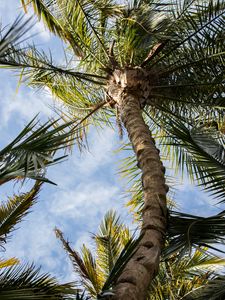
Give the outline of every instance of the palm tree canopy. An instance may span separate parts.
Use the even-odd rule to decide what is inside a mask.
[[[67,63],[63,66],[56,65],[52,58],[33,46],[28,49],[15,49],[11,45],[5,50],[1,64],[15,68],[22,68],[23,77],[27,79],[29,84],[39,87],[47,87],[53,94],[67,105],[67,111],[62,112],[66,119],[71,119],[75,117],[81,119],[89,113],[89,124],[113,124],[112,116],[117,115],[117,123],[120,124],[120,117],[113,108],[117,105],[110,95],[117,86],[118,76],[126,70],[140,70],[141,81],[136,80],[141,102],[148,124],[158,132],[164,130],[164,137],[179,134],[168,124],[173,116],[175,122],[181,122],[185,126],[202,121],[207,122],[217,119],[222,127],[224,103],[224,41],[223,37],[224,19],[224,1],[205,1],[195,0],[172,3],[168,1],[130,1],[125,4],[112,1],[64,1],[40,0],[30,1],[22,0],[25,11],[31,7],[39,19],[43,21],[48,29],[67,43]],[[186,167],[194,173],[193,168],[197,168],[200,173],[199,179],[206,185],[208,181],[212,191],[215,186],[215,195],[223,196],[222,187],[213,185],[214,169],[196,165],[196,159],[189,159],[185,153],[180,166]],[[177,164],[180,154],[170,156]],[[193,134],[189,138],[189,142],[193,143]],[[204,145],[200,142],[198,150]]]
[[[147,100],[147,104],[161,110],[169,110],[175,113],[182,102],[182,112],[201,105],[201,109],[208,107],[223,106],[224,66],[223,62],[224,50],[223,28],[224,24],[224,1],[201,1],[197,0],[177,2],[172,4],[168,1],[130,1],[125,5],[110,1],[80,1],[22,0],[24,8],[33,7],[35,13],[45,23],[49,30],[60,37],[68,43],[74,56],[71,61],[73,69],[85,71],[88,75],[99,76],[99,83],[104,83],[116,69],[140,67],[147,71],[145,80],[151,87],[151,93]],[[43,78],[37,74],[37,79],[40,84],[52,83],[56,88],[52,87],[52,91],[60,95],[60,87],[56,77],[52,76],[52,80],[47,75]],[[67,89],[73,82],[77,84],[77,90],[79,86],[75,79],[68,82]],[[76,85],[74,91],[74,102],[79,100],[79,95],[75,95]],[[36,80],[31,80],[31,83],[37,84]],[[33,55],[38,54],[34,48]],[[59,91],[55,91],[58,86]]]
[[[206,112],[210,109],[219,113],[223,106],[224,96],[222,92],[224,87],[224,41],[223,37],[224,17],[224,1],[202,1],[196,0],[173,3],[162,1],[129,1],[127,5],[119,5],[112,1],[66,1],[38,0],[30,1],[23,0],[22,3],[26,11],[31,5],[39,18],[43,20],[49,30],[64,40],[69,46],[70,57],[66,66],[62,67],[55,65],[52,59],[34,47],[30,47],[29,51],[14,51],[6,49],[0,64],[25,69],[24,74],[31,84],[38,86],[47,86],[53,94],[60,98],[72,108],[74,114],[83,114],[102,100],[107,102],[104,107],[106,120],[109,105],[113,106],[112,99],[105,94],[105,87],[113,74],[112,80],[116,80],[116,70],[139,68],[144,81],[150,91],[142,95],[140,100],[152,117],[157,112],[181,117],[194,116],[199,109]]]

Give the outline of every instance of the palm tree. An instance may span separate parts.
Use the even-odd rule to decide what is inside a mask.
[[[55,229],[56,236],[61,241],[64,248],[71,260],[74,270],[78,277],[78,287],[81,291],[85,291],[86,299],[107,299],[107,296],[112,296],[113,294],[109,288],[118,277],[117,271],[121,266],[123,269],[124,259],[130,250],[126,249],[126,253],[121,261],[121,253],[132,238],[130,230],[121,221],[120,217],[113,211],[109,211],[105,215],[99,227],[97,234],[93,235],[95,253],[92,249],[83,246],[80,253],[72,248],[59,229]],[[149,287],[146,299],[152,300],[179,299],[192,299],[191,296],[198,294],[204,290],[206,299],[210,295],[206,291],[208,287],[215,282],[214,278],[218,277],[218,270],[225,265],[225,260],[209,253],[206,247],[200,247],[189,253],[182,254],[180,252],[167,256],[164,255],[161,260],[158,274]],[[221,287],[223,281],[220,277],[220,287],[218,284],[217,289],[224,292]]]
[[[137,164],[141,171],[144,204],[141,211],[142,227],[140,232],[141,240],[136,251],[127,264],[114,286],[115,300],[145,299],[149,284],[156,275],[167,229],[168,212],[166,202],[168,187],[165,183],[164,169],[150,129],[153,124],[157,128],[163,128],[166,133],[170,132],[172,119],[189,126],[207,114],[221,120],[224,104],[224,63],[223,31],[224,25],[224,1],[220,0],[194,0],[178,2],[135,0],[118,4],[111,0],[92,1],[91,0],[21,0],[25,11],[32,6],[38,18],[43,20],[48,29],[66,42],[71,55],[67,58],[68,64],[63,67],[55,65],[50,57],[33,46],[28,49],[19,49],[14,46],[8,47],[0,59],[0,64],[22,70],[22,74],[29,84],[50,89],[53,95],[62,100],[68,107],[70,118],[82,118],[86,115],[85,121],[93,124],[110,123],[115,115],[119,129],[125,127],[136,156]],[[199,165],[204,183],[211,182],[211,178],[204,175],[210,170]]]

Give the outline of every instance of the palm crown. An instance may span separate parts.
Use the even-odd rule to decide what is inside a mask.
[[[138,89],[140,101],[149,124],[158,130],[163,128],[166,136],[173,135],[173,140],[165,143],[174,143],[174,137],[177,137],[175,155],[171,158],[177,162],[178,157],[182,157],[181,167],[188,163],[190,169],[196,162],[195,155],[191,160],[186,158],[185,151],[188,147],[188,140],[193,145],[193,136],[188,136],[175,128],[180,128],[180,123],[186,127],[186,132],[199,127],[200,122],[209,123],[215,118],[222,128],[223,114],[224,63],[223,65],[224,49],[223,31],[224,21],[224,1],[185,1],[181,4],[172,4],[168,2],[142,1],[132,1],[127,5],[117,4],[112,1],[74,1],[39,1],[22,1],[23,7],[33,6],[35,12],[51,31],[60,37],[69,45],[68,64],[63,67],[53,65],[53,60],[33,47],[28,51],[6,52],[3,59],[5,64],[25,69],[24,74],[30,84],[38,86],[46,86],[60,99],[67,105],[69,113],[64,112],[65,117],[74,118],[81,118],[89,113],[89,122],[96,124],[112,122],[112,115],[116,114],[119,125],[119,110],[114,110],[118,105],[111,95],[115,89],[118,94],[121,89],[113,84],[117,80],[119,70],[128,69],[145,70],[139,74],[145,78],[132,89]],[[223,157],[218,148],[210,153],[203,153],[212,141],[213,137],[203,144],[196,143],[198,147],[196,156],[215,156]],[[198,163],[197,167],[201,174],[200,179],[207,181],[206,174],[209,168]],[[213,177],[218,175],[210,167]]]

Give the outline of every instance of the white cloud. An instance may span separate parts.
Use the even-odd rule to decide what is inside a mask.
[[[118,206],[118,203],[116,203],[115,199],[119,191],[118,187],[102,184],[102,187],[100,182],[91,182],[87,181],[70,190],[64,190],[57,192],[54,196],[54,200],[50,208],[51,213],[53,213],[61,218],[70,218],[79,220],[83,222],[87,218],[89,222],[96,221],[96,218],[98,218],[99,214],[101,215],[113,206],[114,201],[114,206]]]
[[[54,255],[60,256],[60,249],[57,244],[57,241],[55,237],[53,232],[54,224],[53,220],[47,216],[44,212],[35,212],[33,211],[21,224],[19,229],[15,232],[14,232],[12,240],[7,245],[6,250],[7,256],[15,256],[25,261],[29,261],[31,262],[35,260],[36,264],[41,264],[47,269],[55,269],[60,263],[55,259],[53,259],[52,252],[54,252]]]
[[[16,92],[11,86],[6,84],[2,91],[1,98],[1,112],[0,110],[1,126],[4,127],[9,126],[15,119],[21,123],[21,125],[24,125],[24,121],[26,122],[31,120],[34,116],[40,112],[41,114],[49,117],[53,114],[52,110],[47,106],[52,103],[51,98],[47,95],[43,93],[36,93],[30,89],[25,91],[24,89],[20,89],[17,95]]]
[[[116,140],[116,132],[110,128],[105,128],[101,131],[94,130],[96,129],[91,130],[91,134],[88,134],[89,151],[87,151],[80,156],[76,154],[73,158],[73,162],[74,166],[79,173],[83,174],[88,176],[92,174],[98,169],[107,164],[108,164],[116,159],[112,152],[117,147],[115,146]]]
[[[83,245],[84,245],[90,249],[91,249],[95,248],[93,246],[94,242],[93,244],[93,239],[91,238],[91,234],[94,232],[89,233],[85,232],[87,233],[81,234],[83,235],[76,239],[76,240],[73,247],[75,249],[79,252]],[[95,254],[93,253],[92,253],[93,255]],[[96,233],[96,230],[95,231]]]

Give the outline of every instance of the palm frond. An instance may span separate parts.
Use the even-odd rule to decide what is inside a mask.
[[[62,233],[59,229],[55,228],[56,237],[59,238],[62,243],[63,247],[68,254],[72,262],[74,269],[74,270],[80,277],[80,284],[88,293],[90,295],[94,297],[100,292],[101,284],[99,280],[97,271],[96,266],[96,262],[89,249],[83,245],[82,252],[82,256],[76,251],[72,249],[68,241],[65,240]]]
[[[170,38],[162,55],[153,62],[153,65],[157,65],[160,61],[168,59],[168,57],[173,58],[177,55],[181,54],[180,48],[183,50],[194,44],[198,45],[202,44],[204,45],[212,41],[210,34],[213,36],[213,34],[217,33],[221,34],[224,22],[223,18],[225,6],[223,0],[217,0],[215,1],[211,0],[207,2],[201,1],[200,2],[193,0],[195,1],[185,1],[180,6],[178,1],[174,4],[174,8],[171,9],[169,13],[172,17],[171,22],[167,28],[167,34],[171,34]]]
[[[79,292],[77,292],[76,296],[77,297],[73,299],[75,300],[91,300],[91,298],[90,297],[85,295],[85,291],[81,293]]]
[[[96,258],[84,244],[81,250],[81,255],[70,246],[69,242],[64,239],[62,232],[58,229],[55,230],[56,235],[61,241],[73,264],[74,270],[80,277],[80,286],[92,297],[97,297],[102,298],[108,296],[112,293],[111,289],[116,280],[125,266],[130,257],[134,254],[136,248],[141,238],[136,240],[131,236],[128,229],[120,220],[114,211],[109,211],[105,216],[100,226],[97,234],[93,236],[96,246]]]
[[[163,32],[168,25],[168,21],[167,17],[163,12],[164,8],[167,6],[166,2],[164,6],[164,4],[153,2],[146,3],[145,1],[130,1],[128,5],[124,7],[122,16],[116,20],[115,28],[112,32],[116,42],[115,53],[117,58],[122,66],[129,65],[137,65],[141,64],[146,57],[147,57],[154,47],[154,42],[159,38],[163,39],[164,35]]]
[[[209,279],[208,283],[195,289],[187,294],[183,297],[180,299],[185,300],[190,300],[194,299],[198,300],[205,299],[216,300],[220,300],[224,299],[225,295],[225,291],[224,287],[225,281],[225,277],[222,275],[218,276],[213,276],[215,277],[210,280]]]
[[[190,256],[190,253],[187,253],[187,254],[181,262],[179,255],[177,255],[177,269],[179,269],[181,273],[182,272],[183,272],[187,275],[192,274],[199,275],[208,273],[207,275],[212,274],[216,272],[220,272],[223,268],[225,264],[225,259],[212,254],[208,252],[208,248],[204,247],[200,247],[202,248],[197,248],[194,252],[194,254]]]
[[[19,264],[19,259],[18,259],[14,257],[7,259],[0,259],[0,269],[14,266],[15,265]]]
[[[2,57],[2,56],[12,45],[13,44],[15,45],[19,43],[22,36],[23,37],[25,35],[28,30],[28,24],[30,24],[32,19],[24,20],[23,16],[18,16],[20,17],[17,17],[13,24],[8,28],[2,29],[0,31],[1,36],[0,37],[0,57]]]
[[[81,120],[91,112],[94,111],[87,120],[87,122],[92,124],[95,126],[100,126],[107,125],[111,126],[112,121],[111,120],[115,114],[112,109],[107,102],[105,98],[103,86],[96,89],[96,85],[90,82],[79,81],[71,76],[69,77],[57,76],[53,76],[49,73],[39,73],[33,74],[32,80],[30,81],[30,85],[37,88],[47,87],[54,97],[55,98],[63,103],[63,107],[60,112],[60,114],[65,120],[72,119]]]
[[[1,163],[0,168],[0,180],[1,184],[13,179],[19,179],[30,178],[53,183],[45,177],[46,167],[53,165],[66,157],[65,155],[54,158],[56,151],[63,149],[69,145],[73,144],[73,136],[78,130],[78,126],[75,126],[73,121],[57,126],[56,121],[49,121],[37,128],[38,121],[36,116],[20,133],[10,144],[0,151],[0,159]],[[65,129],[72,128],[71,131]]]
[[[40,51],[33,45],[28,46],[25,48],[16,47],[12,44],[9,44],[7,48],[6,46],[0,57],[0,67],[22,70],[25,79],[29,81],[34,83],[36,79],[48,76],[57,77],[61,76],[63,78],[72,78],[75,80],[82,80],[102,85],[106,77],[96,74],[87,73],[83,72],[78,72],[74,71],[72,67],[68,68],[63,66],[59,66],[55,65],[52,59],[52,55],[47,56],[44,52]]]
[[[140,235],[138,239],[135,239],[133,235],[131,238],[130,238],[121,252],[112,269],[107,279],[102,288],[102,292],[104,296],[104,292],[110,291],[111,288],[115,285],[116,281],[119,277],[121,274],[127,263],[134,254],[137,249],[137,247],[142,238],[142,235]]]
[[[51,300],[68,299],[74,299],[73,296],[69,296],[77,291],[71,285],[67,284],[63,285],[59,285],[55,279],[51,277],[47,274],[40,274],[40,269],[35,269],[34,265],[26,266],[22,265],[0,270],[0,298],[3,300],[42,300],[47,299]]]
[[[208,253],[206,248],[202,248],[196,250],[181,257],[178,255],[173,255],[164,261],[161,261],[158,274],[152,283],[149,292],[149,299],[153,300],[157,299],[183,299],[182,297],[190,292],[207,283],[210,278],[215,275],[215,271],[219,271],[218,268],[217,261],[219,261],[219,258],[213,255]],[[220,261],[223,265],[225,261],[221,259]]]
[[[192,252],[192,247],[205,247],[221,252],[225,252],[220,248],[216,247],[215,244],[221,245],[225,243],[225,223],[224,212],[210,217],[202,217],[183,213],[179,212],[171,211],[169,220],[168,235],[169,245],[164,249],[163,253],[164,257],[168,257],[174,253],[180,253],[181,256],[188,252]]]
[[[92,236],[94,240],[96,245],[96,261],[99,268],[99,272],[103,272],[102,277],[104,278],[108,277],[118,258],[122,250],[129,240],[130,238],[130,233],[128,227],[125,226],[117,215],[115,211],[111,210],[105,214],[104,218],[99,227],[98,233]]]
[[[33,6],[34,13],[38,16],[38,19],[43,21],[50,31],[51,32],[57,35],[65,41],[67,41],[71,43],[74,43],[73,47],[77,48],[78,46],[78,50],[80,50],[78,45],[76,44],[72,34],[70,30],[64,26],[63,27],[64,24],[57,19],[51,11],[50,9],[54,10],[54,1],[49,1],[35,0],[31,1],[21,0],[22,5],[26,14],[28,11],[28,6]]]
[[[18,195],[15,195],[7,200],[7,202],[0,205],[0,246],[4,247],[3,246],[3,243],[5,243],[7,238],[8,238],[10,233],[14,230],[15,226],[30,212],[30,208],[36,203],[37,196],[39,192],[41,185],[41,183],[37,182],[29,192]]]
[[[190,126],[179,120],[172,118],[165,127],[167,134],[164,144],[170,146],[170,150],[173,156],[176,166],[178,166],[182,172],[186,166],[190,178],[198,180],[201,187],[207,191],[211,192],[212,196],[219,198],[222,203],[225,194],[223,182],[223,177],[225,176],[224,155],[224,138],[222,133],[214,126],[207,126],[207,124],[213,124],[213,122],[204,122],[202,126],[198,124]]]
[[[107,1],[103,0],[98,2],[92,1],[61,1],[54,1],[50,0],[46,1],[40,0],[23,1],[23,5],[25,9],[29,6],[33,6],[34,11],[43,21],[50,31],[57,35],[65,41],[69,42],[74,52],[78,57],[87,60],[89,65],[93,65],[92,60],[98,61],[98,66],[106,66],[106,63],[109,59],[107,48],[104,42],[105,38],[105,29],[107,26],[107,21],[108,17],[117,16],[120,12],[120,6],[112,1]]]
[[[224,59],[225,55],[224,48],[223,29],[225,25],[224,20],[224,1],[213,1],[209,0],[209,4],[203,1],[183,1],[187,4],[192,4],[188,8],[186,7],[178,15],[178,19],[172,17],[171,21],[166,30],[168,37],[166,41],[158,39],[155,45],[165,44],[158,54],[150,60],[147,69],[150,69],[151,89],[151,97],[146,101],[149,105],[158,107],[163,110],[163,104],[167,105],[170,103],[173,108],[176,102],[179,107],[185,106],[185,102],[190,104],[189,107],[200,107],[204,109],[208,104],[208,107],[213,109],[220,105],[224,107],[224,91],[225,79],[224,74],[225,66]],[[174,11],[176,11],[179,6],[177,1]]]
[[[153,300],[170,299],[180,299],[189,292],[198,287],[206,284],[210,277],[215,272],[210,268],[204,267],[204,263],[215,260],[215,263],[217,259],[213,256],[208,254],[205,249],[197,250],[193,253],[182,256],[181,259],[178,255],[174,255],[164,261],[161,261],[158,274],[155,278],[151,284],[149,291],[149,299]]]

